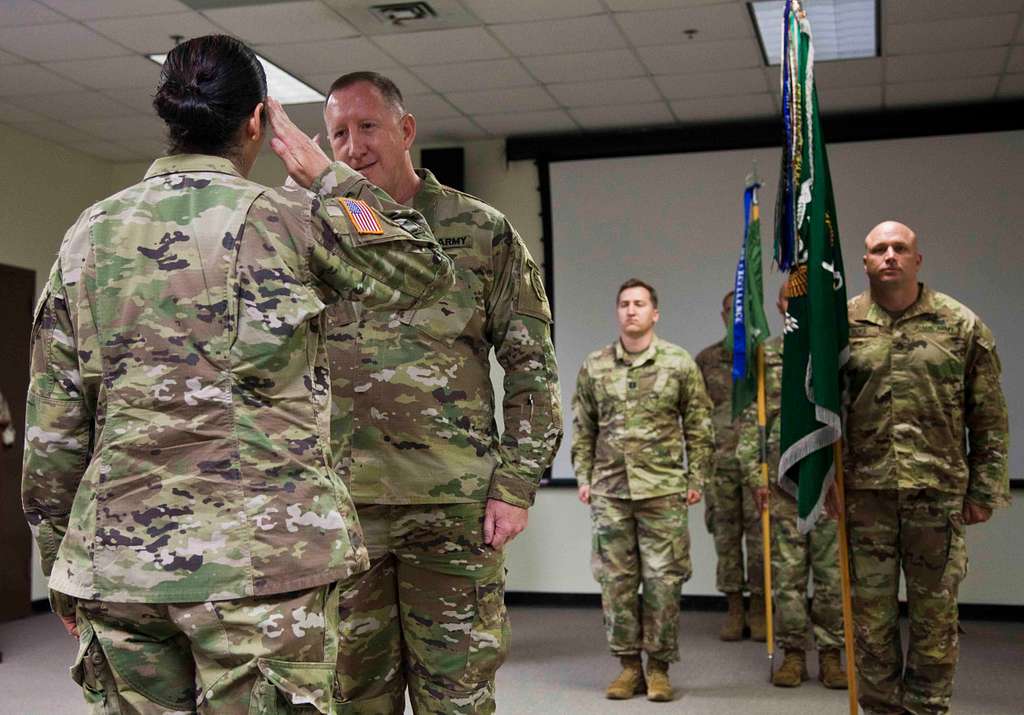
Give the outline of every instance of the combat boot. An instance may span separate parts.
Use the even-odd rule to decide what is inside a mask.
[[[818,679],[826,688],[833,689],[848,689],[847,672],[842,668],[839,649],[835,648],[821,649],[818,654],[819,660],[819,668]]]
[[[751,640],[759,642],[766,642],[765,602],[764,596],[759,594],[752,594],[750,600],[750,605],[747,619],[750,630],[750,636]]]
[[[673,690],[667,673],[669,665],[667,662],[661,661],[653,658],[649,658],[647,668],[647,700],[657,702],[667,702],[672,700],[673,694]]]
[[[619,676],[606,688],[606,698],[618,700],[631,699],[634,695],[645,692],[645,682],[640,654],[632,656],[622,656],[620,659],[623,669]]]
[[[779,687],[799,687],[803,681],[809,679],[806,667],[806,656],[804,650],[786,649],[782,665],[772,676],[772,684]]]
[[[728,612],[724,622],[720,630],[719,636],[722,641],[737,641],[742,640],[745,622],[742,593],[737,592],[726,593],[728,604]]]

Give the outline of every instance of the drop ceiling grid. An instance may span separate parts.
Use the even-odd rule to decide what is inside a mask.
[[[172,22],[186,34],[232,31],[253,42],[257,50],[323,91],[335,77],[329,64],[317,64],[318,50],[329,56],[356,55],[355,64],[395,75],[412,109],[421,113],[420,135],[427,141],[615,126],[642,126],[669,117],[668,122],[694,121],[693,117],[742,118],[779,110],[778,70],[765,67],[744,0],[521,0],[456,0],[478,23],[437,31],[361,34],[342,1],[298,0],[242,9],[197,11],[176,0],[1,0],[0,21],[0,121],[100,155],[105,147],[120,146],[116,159],[152,151],[155,141],[149,102],[157,70],[129,60],[163,42]],[[824,110],[849,111],[1019,95],[1024,67],[1024,0],[881,0],[881,58],[817,65]],[[691,25],[701,30],[694,39],[671,40]],[[299,111],[306,124],[319,119],[317,109]],[[82,111],[74,115],[68,95],[82,97]],[[314,33],[313,48],[295,40]],[[726,86],[713,84],[718,73]]]

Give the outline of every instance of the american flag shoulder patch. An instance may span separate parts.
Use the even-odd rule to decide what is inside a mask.
[[[375,212],[367,203],[359,199],[345,198],[340,198],[339,201],[360,235],[383,235],[383,230]]]

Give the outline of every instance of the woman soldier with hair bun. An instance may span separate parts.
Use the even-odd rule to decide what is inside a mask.
[[[358,299],[373,309],[403,310],[434,302],[452,285],[452,266],[418,213],[398,206],[343,163],[331,162],[266,94],[265,73],[252,51],[233,37],[206,36],[177,45],[165,62],[153,106],[169,127],[170,153],[154,162],[142,181],[88,208],[66,234],[35,315],[23,485],[24,508],[40,550],[55,610],[81,644],[72,671],[94,713],[329,713],[332,703],[338,609],[334,582],[368,566],[348,490],[329,465],[330,379],[322,313],[329,302]],[[264,140],[268,118],[275,150],[300,188],[270,189],[246,179]]]

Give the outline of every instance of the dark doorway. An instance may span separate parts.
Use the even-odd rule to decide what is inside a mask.
[[[31,611],[31,535],[22,512],[20,490],[25,417],[25,409],[29,363],[29,344],[35,293],[35,271],[0,264],[0,382],[0,389],[11,407],[12,425],[16,431],[14,443],[9,447],[0,446],[0,561],[3,565],[0,581],[0,622],[28,615]]]

